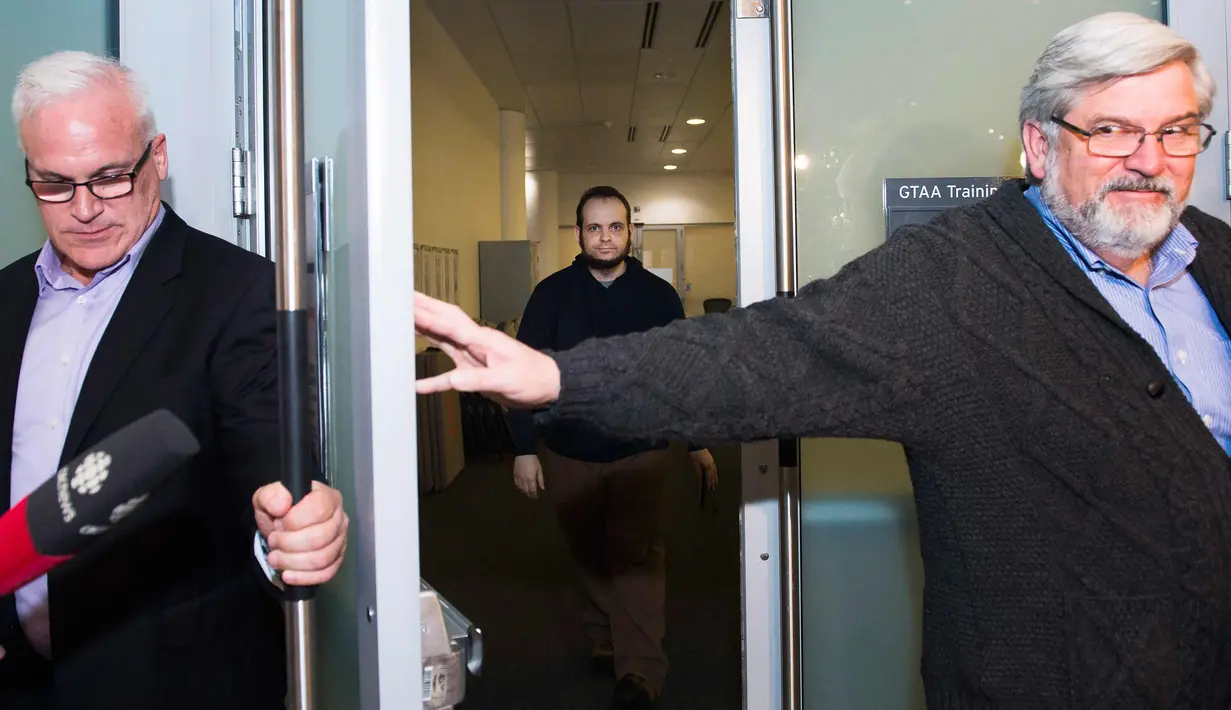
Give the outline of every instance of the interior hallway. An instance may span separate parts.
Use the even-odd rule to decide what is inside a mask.
[[[615,678],[592,671],[580,621],[583,601],[548,499],[528,500],[512,485],[511,460],[471,462],[444,493],[422,497],[420,515],[422,576],[483,630],[485,649],[483,676],[469,679],[463,710],[606,710]],[[712,447],[720,474],[719,491],[708,493],[702,510],[700,489],[681,447],[675,447],[679,474],[669,479],[666,530],[668,595],[666,650],[672,665],[659,709],[738,710],[741,706],[741,673],[738,448]]]

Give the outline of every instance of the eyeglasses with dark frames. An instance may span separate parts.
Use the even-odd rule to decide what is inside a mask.
[[[126,196],[132,193],[136,176],[139,174],[151,154],[153,140],[151,140],[130,172],[114,175],[109,175],[78,183],[63,181],[51,181],[33,180],[29,178],[29,164],[27,159],[26,165],[27,177],[25,182],[39,201],[50,203],[66,203],[72,200],[78,187],[85,187],[94,196],[105,201]]]
[[[1129,157],[1138,151],[1148,136],[1156,136],[1165,154],[1174,157],[1189,157],[1200,153],[1207,149],[1217,131],[1208,124],[1179,124],[1166,126],[1155,131],[1146,131],[1142,128],[1115,124],[1100,124],[1087,131],[1054,115],[1051,120],[1060,126],[1085,139],[1090,153],[1095,156],[1119,158]]]

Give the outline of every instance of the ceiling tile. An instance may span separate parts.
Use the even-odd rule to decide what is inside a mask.
[[[655,50],[641,50],[637,76],[638,83],[674,83],[687,85],[691,81],[704,54],[704,50],[688,49],[673,51]]]
[[[692,157],[691,163],[694,168],[708,170],[734,170],[734,119],[733,105],[729,105],[719,118],[712,123],[703,143]]]
[[[714,121],[732,100],[731,61],[730,54],[712,47],[706,50],[697,68],[680,109],[682,118],[697,116]]]
[[[576,57],[577,73],[580,81],[605,83],[610,82],[631,82],[636,81],[639,49],[625,52],[615,52],[599,55],[593,55],[583,54]]]
[[[574,127],[580,125],[583,121],[580,92],[576,84],[568,83],[564,84],[549,84],[526,87],[527,94],[541,125],[548,128],[557,127]]]
[[[582,84],[581,91],[583,106],[586,119],[592,121],[611,121],[627,125],[635,86],[630,82],[621,84],[615,83],[598,83]]]
[[[544,84],[577,82],[577,73],[571,54],[565,54],[546,52],[519,52],[511,55],[517,76],[523,86],[530,86]]]
[[[634,51],[641,47],[646,15],[646,2],[594,2],[570,2],[568,11],[571,22],[574,49],[579,57],[600,56],[613,52],[621,54]]]
[[[490,2],[489,6],[509,52],[513,54],[560,52],[572,52],[572,42],[568,12],[563,4],[556,2],[528,2],[521,3]]]
[[[677,83],[652,83],[637,85],[632,114],[634,123],[646,128],[653,126],[657,130],[674,122],[686,90],[686,85]]]

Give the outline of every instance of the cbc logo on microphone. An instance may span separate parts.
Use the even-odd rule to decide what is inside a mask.
[[[68,467],[61,468],[56,475],[56,496],[64,523],[72,522],[77,515],[70,489],[81,495],[95,495],[100,491],[109,475],[109,468],[112,462],[111,456],[105,452],[98,451],[88,454],[76,468],[70,480]],[[87,532],[83,527],[82,534],[98,534],[98,531]]]
[[[76,469],[70,483],[74,490],[81,494],[95,495],[100,491],[109,474],[109,469],[112,459],[106,452],[99,451],[88,454]]]

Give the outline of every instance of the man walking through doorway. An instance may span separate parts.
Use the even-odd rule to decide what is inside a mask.
[[[665,556],[660,524],[664,483],[670,461],[665,440],[634,440],[611,438],[592,429],[561,422],[537,433],[529,411],[515,410],[508,414],[518,453],[514,463],[514,482],[523,493],[536,500],[540,489],[552,492],[557,516],[589,600],[583,621],[596,665],[612,664],[618,680],[614,695],[616,708],[649,708],[662,690],[669,663],[661,645],[665,631]],[[543,280],[530,295],[516,338],[534,349],[559,351],[568,349],[588,339],[646,331],[684,317],[682,302],[671,284],[643,268],[631,255],[631,210],[627,199],[613,187],[599,186],[586,191],[577,205],[575,231],[581,251],[572,264]],[[717,470],[709,451],[690,445],[692,464],[709,489],[717,486]]]

